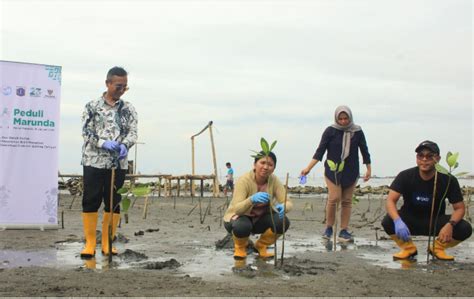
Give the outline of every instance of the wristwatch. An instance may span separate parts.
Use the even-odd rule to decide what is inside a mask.
[[[452,220],[451,219],[448,223],[452,225],[453,229],[457,223],[456,221]]]

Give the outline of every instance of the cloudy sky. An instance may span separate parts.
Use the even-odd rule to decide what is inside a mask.
[[[142,173],[191,174],[191,137],[213,119],[219,175],[225,174],[225,161],[232,161],[237,176],[252,167],[249,149],[258,149],[260,137],[278,141],[275,151],[278,157],[277,174],[283,177],[287,171],[295,178],[311,159],[324,129],[332,123],[334,108],[344,103],[352,108],[355,122],[361,125],[366,135],[373,162],[373,174],[381,176],[393,175],[415,164],[414,148],[422,140],[431,139],[439,143],[443,156],[448,150],[460,152],[460,171],[474,171],[473,153],[472,42],[472,4],[470,0],[384,1],[380,0],[262,1],[89,1],[52,1],[0,0],[1,22],[0,60],[62,65],[62,87],[60,153],[60,170],[64,173],[81,173],[80,159],[82,142],[80,117],[86,102],[99,96],[104,89],[105,73],[116,64],[128,69],[130,89],[123,98],[132,101],[139,114],[139,141],[146,143],[138,146],[138,170]],[[203,134],[196,141],[197,173],[210,174],[213,170],[209,134]],[[313,171],[318,176],[323,176],[320,163]]]

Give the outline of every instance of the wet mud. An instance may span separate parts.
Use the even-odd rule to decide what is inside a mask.
[[[392,254],[399,250],[374,219],[381,218],[380,209],[375,209],[363,198],[354,206],[351,228],[355,236],[355,243],[339,243],[322,239],[324,212],[324,196],[295,198],[295,209],[288,215],[292,225],[285,236],[284,259],[281,264],[282,240],[268,250],[277,252],[277,265],[273,259],[261,260],[252,248],[258,236],[251,236],[246,260],[234,261],[232,237],[224,229],[221,219],[222,207],[226,202],[225,198],[212,199],[212,206],[201,210],[194,208],[198,202],[196,198],[150,198],[147,217],[143,219],[144,200],[138,199],[129,212],[129,222],[121,222],[114,245],[119,251],[110,264],[107,256],[103,256],[100,249],[100,218],[98,223],[96,256],[84,261],[79,254],[83,246],[80,199],[69,209],[72,197],[61,195],[60,210],[64,212],[64,229],[42,231],[36,230],[8,230],[0,232],[0,296],[474,296],[472,288],[474,281],[474,242],[472,238],[448,251],[456,257],[454,262],[426,261],[426,237],[415,237],[419,254],[414,261],[393,261]],[[379,206],[379,199],[372,195],[372,206]]]
[[[160,270],[165,268],[174,269],[175,269],[181,266],[181,265],[178,261],[174,259],[170,259],[170,260],[162,262],[150,262],[146,264],[143,268],[145,269]]]

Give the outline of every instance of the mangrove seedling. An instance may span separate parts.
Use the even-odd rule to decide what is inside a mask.
[[[270,146],[268,142],[267,142],[265,138],[261,137],[260,141],[261,151],[257,151],[251,150],[254,154],[255,155],[251,155],[251,157],[258,160],[265,157],[268,162],[268,158],[271,152],[275,146],[277,142],[278,141],[274,140]],[[269,209],[272,221],[273,231],[276,232],[276,226],[273,220],[273,207],[271,203],[272,195],[270,192],[267,192],[270,194],[270,198]],[[277,236],[275,233],[274,248],[274,265],[277,266],[277,247],[276,240]],[[271,175],[268,179],[268,186],[270,186]],[[266,191],[271,191],[272,190],[268,190]],[[283,229],[283,233],[284,235],[284,231]],[[285,210],[284,213],[286,212]]]
[[[445,159],[449,169],[447,169],[440,164],[439,162],[435,164],[435,169],[436,169],[434,181],[431,212],[430,218],[429,229],[429,234],[427,250],[428,253],[427,258],[427,262],[429,262],[430,244],[431,243],[434,252],[435,248],[436,228],[439,215],[442,205],[444,202],[452,180],[452,177],[459,177],[467,174],[467,172],[461,172],[453,175],[452,173],[459,165],[458,161],[459,156],[459,152],[453,153],[448,151]],[[444,190],[440,200],[435,219],[434,226],[433,223],[433,218],[434,206],[436,197],[437,185],[437,180],[438,172],[444,174],[448,176],[448,181],[445,190]]]
[[[335,163],[334,161],[327,159],[327,163],[330,169],[334,174],[335,182],[338,187],[339,185],[337,177],[337,174],[342,172],[344,168],[345,164],[344,160],[339,163]],[[336,233],[338,229],[337,214],[337,213],[339,209],[339,199],[336,203],[336,212],[334,226],[334,234],[333,239],[334,247],[334,251],[336,251]],[[341,187],[341,195],[342,193],[342,185]]]

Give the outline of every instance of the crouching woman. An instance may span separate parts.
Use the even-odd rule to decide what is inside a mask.
[[[274,153],[270,152],[266,157],[262,151],[255,159],[253,169],[239,178],[235,186],[232,200],[224,216],[224,226],[228,232],[232,234],[234,242],[234,259],[239,260],[246,259],[248,242],[250,234],[260,234],[260,238],[255,243],[254,248],[261,258],[269,258],[274,256],[267,251],[267,247],[274,244],[281,234],[289,228],[290,223],[289,219],[285,216],[285,187],[273,173],[276,166],[277,159]],[[287,199],[286,205],[287,213],[292,207],[291,201]]]

